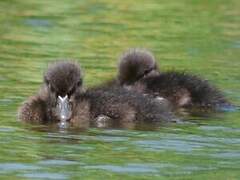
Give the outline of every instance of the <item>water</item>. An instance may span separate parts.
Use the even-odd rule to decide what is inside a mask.
[[[48,63],[60,58],[78,59],[85,71],[85,86],[91,86],[112,78],[116,75],[117,59],[121,52],[130,47],[145,47],[151,49],[156,56],[161,66],[161,70],[174,69],[191,71],[208,79],[225,93],[228,98],[236,104],[240,105],[240,60],[240,52],[239,48],[240,36],[239,10],[240,4],[239,0],[199,1],[187,0],[179,1],[151,0],[129,1],[81,1],[67,0],[59,1],[55,0],[47,1],[21,0],[23,1],[0,1],[0,148],[0,179],[151,179],[238,179],[240,175],[240,112],[229,110],[223,113],[211,114],[202,114],[186,118],[183,123],[165,125],[151,130],[110,129],[92,128],[86,131],[65,130],[47,127],[22,124],[16,120],[17,107],[29,96],[36,92],[42,80],[42,75]]]

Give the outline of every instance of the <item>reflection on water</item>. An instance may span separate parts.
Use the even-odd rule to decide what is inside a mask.
[[[38,167],[31,165],[24,164],[20,163],[2,163],[4,164],[0,164],[0,171],[3,173],[14,171],[29,170],[39,169],[38,168]]]
[[[61,166],[72,165],[77,164],[77,162],[65,160],[43,160],[39,162],[38,163],[38,164],[46,166]]]
[[[91,169],[100,169],[114,172],[121,173],[154,173],[158,172],[155,168],[151,168],[149,165],[139,164],[127,164],[126,166],[122,166],[106,165],[89,166],[88,166],[84,168]]]
[[[30,19],[26,19],[25,21],[26,25],[29,25],[35,27],[48,27],[52,25],[52,24],[49,20],[45,19],[36,19],[32,18]]]
[[[2,127],[0,133],[1,147],[0,154],[6,156],[1,156],[0,171],[0,176],[4,175],[16,177],[23,177],[37,179],[67,179],[71,177],[79,177],[83,175],[87,178],[91,177],[96,178],[101,174],[107,177],[109,173],[115,177],[139,177],[146,176],[150,178],[153,176],[160,177],[194,175],[201,176],[202,172],[209,173],[210,177],[213,171],[221,173],[226,171],[233,172],[239,168],[239,130],[234,132],[234,128],[210,125],[211,123],[207,125],[199,125],[177,124],[173,127],[165,127],[157,131],[143,131],[91,129],[84,132],[65,131],[64,133],[55,131],[39,132],[35,130],[13,128],[9,127]],[[8,149],[13,146],[16,149]],[[227,134],[224,134],[225,130]]]
[[[45,172],[37,173],[39,172],[36,172],[32,173],[27,173],[22,176],[24,177],[32,179],[44,179],[57,180],[61,180],[68,179],[68,176],[60,173],[51,173]]]
[[[60,58],[78,59],[85,72],[86,85],[91,86],[112,78],[116,74],[117,58],[120,53],[130,47],[146,47],[153,51],[161,66],[161,70],[171,69],[186,70],[203,76],[222,90],[230,100],[239,106],[240,73],[239,49],[240,35],[239,12],[240,1],[236,0],[224,1],[176,1],[141,0],[137,3],[133,1],[115,1],[105,0],[98,2],[92,0],[86,1],[59,1],[55,0],[47,1],[21,0],[23,1],[0,1],[0,142],[0,179],[151,179],[238,179],[240,175],[240,110],[226,109],[221,113],[194,112],[191,116],[185,113],[181,123],[150,125],[142,124],[132,129],[120,129],[92,128],[86,131],[68,128],[60,129],[56,126],[43,126],[24,124],[16,121],[16,111],[21,102],[37,91],[42,80],[42,75],[48,63]]]

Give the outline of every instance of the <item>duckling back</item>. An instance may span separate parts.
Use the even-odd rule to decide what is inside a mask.
[[[233,106],[227,100],[224,96],[221,91],[207,81],[195,75],[189,74],[191,73],[173,71],[163,72],[159,72],[159,69],[156,64],[154,57],[149,55],[150,52],[146,51],[132,51],[130,50],[122,54],[124,55],[120,59],[120,63],[119,70],[118,81],[121,81],[120,85],[130,90],[136,91],[145,94],[149,94],[152,96],[165,98],[171,102],[173,106],[177,107],[189,107],[221,109],[221,107],[226,106]],[[131,72],[132,76],[130,79],[128,73],[124,72]],[[148,69],[152,71],[143,71],[140,69]],[[151,73],[154,71],[158,71],[158,73]],[[151,64],[155,64],[155,66],[151,66]],[[131,71],[132,68],[135,71]]]
[[[106,90],[98,89],[99,90],[91,89],[87,91],[87,92],[76,97],[76,101],[80,103],[88,101],[90,105],[91,122],[93,121],[99,116],[104,115],[109,117],[114,120],[114,124],[120,124],[124,126],[124,123],[151,122],[166,122],[173,121],[177,120],[171,111],[171,108],[167,102],[161,102],[152,98],[150,98],[139,93],[134,92],[121,88],[115,88],[113,87]]]
[[[168,71],[160,74],[160,75],[152,77],[148,77],[143,79],[139,82],[143,87],[141,92],[153,94],[164,97],[170,101],[176,106],[190,107],[213,108],[217,108],[221,106],[230,105],[230,104],[226,99],[222,93],[215,86],[211,85],[208,81],[201,78],[195,75],[190,74],[183,72]]]

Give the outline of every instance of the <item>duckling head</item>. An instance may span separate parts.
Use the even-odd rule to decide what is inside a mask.
[[[156,62],[155,58],[151,52],[147,50],[143,49],[139,49],[135,48],[136,49],[130,49],[127,51],[123,53],[119,60],[118,76],[118,80],[119,80],[121,85],[130,85],[143,78],[148,76],[157,75],[159,72],[158,66]]]
[[[44,81],[45,89],[47,90],[49,105],[50,105],[50,109],[55,117],[62,122],[62,121],[66,121],[70,119],[72,114],[72,103],[71,101],[76,94],[82,91],[82,76],[80,67],[77,63],[69,61],[59,61],[55,63],[50,65],[47,71],[45,72],[44,77]]]

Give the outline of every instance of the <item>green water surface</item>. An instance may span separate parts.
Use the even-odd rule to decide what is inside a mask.
[[[86,86],[96,85],[116,75],[117,59],[121,52],[131,47],[144,47],[152,50],[160,64],[162,70],[174,69],[179,70],[186,70],[202,76],[221,89],[228,98],[236,105],[240,104],[240,1],[236,0],[124,0],[87,0],[0,0],[0,179],[149,179],[240,179],[240,110],[222,112],[214,114],[188,117],[181,123],[159,127],[155,130],[101,129],[92,128],[85,132],[62,130],[50,130],[45,127],[34,127],[16,121],[17,108],[27,97],[34,94],[38,89],[42,81],[42,75],[48,63],[60,58],[77,59],[84,70]]]

